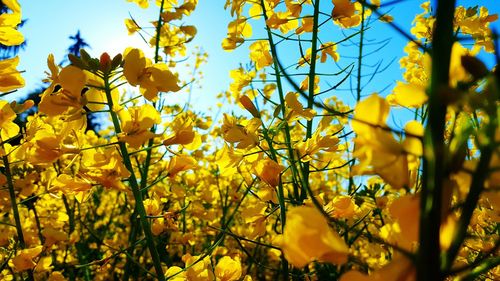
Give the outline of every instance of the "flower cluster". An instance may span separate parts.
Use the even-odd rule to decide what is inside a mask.
[[[47,56],[47,86],[31,116],[25,113],[34,103],[0,102],[0,280],[224,280],[396,280],[499,279],[498,241],[500,170],[499,81],[498,66],[491,70],[476,56],[481,50],[492,51],[495,45],[487,26],[497,18],[482,7],[447,7],[451,30],[445,31],[432,14],[430,3],[423,4],[424,13],[417,15],[408,37],[416,38],[405,47],[407,55],[400,62],[405,71],[388,96],[364,90],[366,58],[363,48],[368,30],[392,21],[380,1],[335,0],[320,4],[319,0],[226,0],[225,7],[233,18],[221,47],[228,51],[248,44],[249,62],[231,71],[228,89],[217,97],[232,107],[213,116],[169,101],[169,95],[191,94],[189,84],[197,81],[207,56],[200,50],[184,58],[197,29],[184,21],[196,8],[197,0],[155,0],[160,16],[151,24],[155,31],[149,42],[155,53],[151,59],[144,50],[129,48],[112,58],[106,52],[95,58],[83,49],[79,56],[69,55],[70,65],[57,66],[52,55]],[[17,29],[22,14],[17,0],[3,1],[7,12],[0,15],[0,44],[18,45],[24,40]],[[0,90],[2,96],[23,86],[16,57],[0,61]],[[391,119],[402,106],[412,111],[412,118],[399,130]],[[124,20],[130,34],[150,35],[136,19]],[[181,61],[189,61],[194,74],[191,82],[185,82],[178,71]],[[103,126],[98,132],[87,128],[87,116],[100,116]],[[353,61],[340,54],[347,50],[344,42],[358,42],[351,46],[360,55]],[[355,101],[333,94],[350,83]],[[253,36],[251,23],[264,25],[260,33]],[[148,9],[149,0],[126,0]],[[471,46],[452,41],[467,37]],[[451,40],[432,40],[436,33]],[[334,37],[332,29],[346,36]]]

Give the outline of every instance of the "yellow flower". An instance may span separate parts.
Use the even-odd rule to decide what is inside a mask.
[[[440,230],[440,245],[442,250],[447,251],[450,246],[454,238],[458,225],[458,220],[456,215],[452,213],[451,213],[441,225]]]
[[[303,2],[302,2],[299,0],[286,0],[284,1],[288,12],[290,12],[292,17],[298,18],[299,17],[303,7]],[[280,1],[279,3],[281,3]]]
[[[332,11],[332,18],[335,24],[337,24],[344,28],[348,28],[358,26],[361,22],[361,16],[360,12],[362,8],[361,4],[357,2],[351,2],[351,0],[332,0],[334,7]],[[370,15],[370,10],[365,8],[365,18]]]
[[[122,181],[122,179],[130,177],[130,173],[124,165],[121,156],[113,149],[109,149],[101,152],[97,152],[90,150],[83,151],[82,164],[85,175],[96,181],[106,188],[111,188],[121,190],[126,190],[126,188]]]
[[[11,107],[11,105],[6,101],[0,100],[0,137],[3,142],[15,136],[19,133],[19,126],[13,122],[17,116]]]
[[[490,15],[488,10],[486,7],[482,7],[466,8],[462,6],[458,6],[455,11],[455,23],[457,27],[459,27],[461,32],[468,35],[475,39],[474,45],[473,49],[479,51],[482,47],[487,52],[493,53],[494,51],[493,41],[490,37],[490,23],[494,22],[498,19],[498,15],[494,14]]]
[[[271,14],[270,15],[267,20],[266,23],[270,28],[275,29],[279,29],[280,31],[283,35],[287,33],[292,30],[296,29],[298,26],[298,20],[292,15],[290,11],[276,12],[271,11],[273,10],[267,9],[267,12]]]
[[[316,115],[316,111],[312,109],[304,109],[303,105],[298,101],[298,99],[299,93],[289,92],[285,97],[285,102],[290,111],[287,117],[290,121],[296,120],[300,117],[302,117],[308,120],[310,120]]]
[[[431,66],[432,62],[430,57],[427,53],[423,54],[420,51],[414,44],[410,44],[404,49],[409,55],[401,60],[401,66],[407,68],[404,78],[409,82],[398,82],[391,93],[387,98],[391,105],[397,105],[405,107],[419,108],[427,102],[428,98],[426,91],[427,85],[429,81]],[[450,86],[455,87],[461,82],[469,80],[470,76],[462,64],[462,58],[465,56],[471,56],[471,52],[456,41],[452,48],[449,74],[450,76]]]
[[[21,11],[19,3],[15,0],[1,1],[6,7],[12,11],[12,13],[7,13],[3,12],[0,16],[0,44],[7,46],[12,46],[19,45],[24,42],[24,38],[21,32],[17,31],[17,27],[21,22]]]
[[[293,207],[287,211],[287,220],[283,235],[282,249],[286,259],[292,264],[297,267],[302,267],[315,260],[322,262],[328,262],[340,265],[346,263],[348,258],[349,248],[339,235],[329,227],[327,221],[319,211],[315,207],[307,206]]]
[[[56,229],[49,226],[50,227],[45,227],[41,232],[41,233],[45,239],[44,246],[49,248],[53,245],[59,242],[68,240],[67,239],[67,234],[64,232]]]
[[[246,18],[238,18],[228,23],[228,28],[227,37],[223,40],[222,44],[222,48],[227,51],[231,51],[240,45],[244,42],[244,38],[249,38],[252,34],[252,26],[248,23]]]
[[[331,210],[330,212],[332,217],[337,218],[343,218],[348,219],[352,218],[355,214],[356,206],[352,198],[348,196],[339,195],[334,198],[334,200],[327,204],[325,207],[326,210]]]
[[[8,92],[22,87],[26,84],[24,80],[21,76],[20,73],[16,68],[19,62],[19,59],[16,55],[16,57],[4,60],[0,60],[0,92]]]
[[[149,6],[149,0],[127,0],[128,2],[132,2],[137,4],[140,7],[144,9],[148,8]]]
[[[352,127],[357,136],[354,141],[355,145],[354,156],[360,160],[359,164],[353,167],[353,174],[369,174],[374,173],[379,175],[388,183],[395,188],[401,188],[410,184],[407,155],[405,154],[403,145],[396,141],[386,125],[386,120],[389,113],[389,105],[385,99],[373,94],[368,98],[358,103],[355,108],[354,113],[354,117],[352,123]]]
[[[339,281],[416,281],[416,269],[411,260],[404,256],[399,254],[394,257],[390,263],[380,269],[373,272],[368,276],[357,271],[350,271],[342,275]]]
[[[223,148],[218,151],[215,158],[218,166],[222,175],[228,175],[233,174],[237,172],[237,168],[241,161],[243,160],[244,154],[234,150],[234,148],[225,144],[224,144]]]
[[[139,30],[141,30],[141,29],[136,23],[133,19],[125,19],[125,24],[128,31],[128,35],[132,35]]]
[[[50,192],[53,192],[59,190],[65,194],[74,194],[80,203],[85,196],[87,192],[91,189],[92,185],[87,181],[83,179],[65,174],[61,174],[52,182]]]
[[[172,158],[169,163],[167,169],[169,177],[172,178],[178,173],[185,170],[192,169],[197,167],[197,163],[195,159],[189,156],[185,155],[177,155],[173,157]]]
[[[211,265],[210,257],[208,256],[204,257],[201,261],[197,262],[202,256],[192,256],[189,254],[185,254],[182,258],[188,268],[185,272],[185,274],[188,280],[205,281],[209,281],[216,280],[213,273],[213,269]]]
[[[308,65],[311,63],[312,49],[310,48],[308,48],[305,53],[305,54],[301,56],[301,57],[298,61],[297,66],[299,67],[303,67]],[[307,90],[307,87],[304,89],[302,90]],[[318,57],[317,55],[315,59],[319,58]],[[308,77],[305,78],[308,79]]]
[[[272,64],[273,63],[273,59],[270,53],[270,50],[269,41],[259,40],[250,45],[249,47],[250,51],[250,58],[255,64],[257,70],[261,69]]]
[[[30,142],[24,143],[28,153],[27,157],[32,164],[42,164],[51,163],[55,161],[66,152],[79,152],[76,150],[70,150],[66,147],[62,145],[62,140],[64,139],[62,135],[56,135],[53,129],[42,128],[44,129],[38,129],[33,137]]]
[[[21,250],[12,260],[12,262],[14,266],[14,270],[15,272],[19,272],[27,270],[32,269],[36,266],[35,262],[32,260],[41,254],[43,247],[44,246],[37,246],[37,247]]]
[[[402,143],[403,147],[406,152],[415,156],[422,156],[423,152],[423,145],[421,139],[418,137],[422,138],[424,134],[424,128],[421,123],[415,120],[413,120],[408,122],[405,126],[404,131],[408,134],[406,138]]]
[[[218,262],[215,268],[215,275],[217,280],[224,281],[230,281],[239,280],[242,274],[242,267],[239,258],[234,259],[228,256],[223,256]]]
[[[118,136],[120,140],[126,142],[133,148],[137,149],[146,141],[155,136],[156,135],[149,130],[155,124],[159,124],[161,121],[161,117],[158,111],[150,104],[144,104],[146,105],[131,107],[127,110],[124,109],[118,112],[122,128],[122,133]]]
[[[233,80],[230,85],[230,90],[231,94],[235,97],[239,97],[242,90],[251,83],[251,81],[255,78],[256,74],[257,73],[253,70],[248,72],[241,67],[238,68],[230,71],[229,75]]]
[[[230,37],[223,39],[223,40],[221,44],[222,48],[227,51],[231,51],[235,49],[244,42],[244,39],[239,37]]]
[[[241,213],[242,218],[244,219],[245,223],[249,223],[254,222],[261,219],[261,218],[265,217],[265,211],[267,208],[267,204],[263,202],[259,201],[256,202],[245,207],[244,208]]]
[[[186,279],[185,273],[182,268],[181,268],[177,266],[173,266],[171,267],[170,267],[166,270],[165,275],[166,276],[168,280],[177,281],[185,281]],[[174,275],[176,276],[173,276]],[[172,276],[174,277],[171,277]]]
[[[83,71],[83,70],[71,65],[63,68],[59,74],[55,73],[58,69],[50,63],[53,63],[53,57],[49,56],[48,60],[49,66],[52,72],[52,77],[53,81],[50,87],[45,90],[41,97],[41,101],[39,105],[39,111],[50,116],[60,115],[67,112],[71,114],[77,113],[87,103],[82,97],[82,91],[87,81],[87,77]]]
[[[138,49],[128,49],[124,51],[123,70],[124,75],[128,82],[133,86],[139,85],[141,89],[141,92],[145,98],[152,101],[157,99],[158,92],[176,92],[180,90],[178,84],[178,77],[172,73],[164,63],[159,63],[152,65],[152,61],[145,57],[143,52]]]
[[[349,17],[353,16],[355,12],[355,8],[354,3],[349,0],[331,0],[334,5],[334,7],[332,11],[332,18],[337,19],[345,17]]]
[[[312,136],[312,137],[304,141],[298,142],[294,147],[298,151],[300,158],[301,162],[308,162],[314,159],[313,156],[321,150],[325,151],[330,152],[336,151],[338,146],[339,140],[336,136],[321,136],[319,129]]]
[[[389,207],[389,213],[395,223],[391,224],[386,224],[381,230],[381,237],[394,244],[408,251],[414,251],[419,238],[420,201],[420,197],[418,193],[413,195],[406,195],[395,199]],[[457,216],[451,212],[442,222],[440,230],[440,245],[442,250],[447,250],[451,243],[455,233],[457,225]]]
[[[198,148],[201,144],[201,136],[193,130],[194,122],[190,117],[185,114],[179,114],[173,121],[169,126],[172,129],[173,133],[169,134],[165,140],[163,141],[163,145],[167,146],[172,145],[178,144],[190,150],[194,150]]]
[[[302,25],[298,28],[296,30],[296,34],[300,35],[301,34],[305,32],[312,32],[313,30],[313,18],[311,17],[307,17],[309,18],[303,18],[302,21]]]
[[[251,204],[245,207],[242,211],[241,216],[246,224],[246,230],[248,230],[246,237],[250,239],[253,239],[264,235],[266,231],[266,220],[267,216],[266,216],[265,212],[267,208],[267,204],[260,201]],[[261,194],[259,194],[260,199],[265,201],[265,198],[260,197]]]
[[[450,64],[449,74],[450,78],[450,86],[455,87],[457,86],[458,82],[466,81],[470,76],[466,70],[462,65],[462,57],[466,55],[470,55],[470,51],[462,46],[459,42],[455,42],[452,47],[451,53]]]
[[[50,275],[48,279],[48,281],[66,281],[66,279],[62,273],[58,271],[53,271]]]
[[[237,143],[237,148],[251,148],[255,146],[259,143],[258,129],[262,124],[259,118],[254,118],[249,120],[245,126],[239,125],[234,117],[224,113],[224,122],[221,128],[224,140],[230,143]]]
[[[395,199],[389,207],[389,212],[391,216],[399,225],[400,231],[401,236],[397,240],[399,241],[394,241],[396,244],[408,250],[412,250],[413,244],[418,241],[419,229],[420,205],[420,199],[419,195],[408,195]]]
[[[304,80],[301,82],[300,89],[303,91],[309,91],[309,76],[306,76]],[[314,78],[314,90],[313,90],[315,94],[319,93],[320,89],[319,83],[320,81],[320,76],[316,75]]]
[[[386,99],[392,104],[399,105],[405,107],[419,108],[428,101],[428,97],[426,91],[426,87],[415,83],[410,84],[401,82],[398,81],[391,94]]]
[[[21,13],[21,8],[17,0],[3,0],[2,3],[14,13]]]
[[[43,256],[45,257],[40,257],[34,270],[35,273],[49,272],[53,269],[52,262],[52,257],[48,256]]]
[[[322,44],[320,48],[321,50],[321,56],[320,60],[323,64],[326,60],[328,55],[329,56],[335,61],[338,61],[340,57],[338,53],[336,52],[337,46],[335,43],[331,42],[327,42],[327,43]]]
[[[157,216],[161,214],[162,210],[162,206],[161,199],[157,196],[153,196],[153,197],[145,199],[143,202],[146,212],[147,215],[150,216]]]
[[[254,165],[254,173],[263,181],[272,187],[276,187],[280,181],[281,173],[284,169],[284,167],[280,165],[276,162],[270,159],[264,159],[257,161]]]

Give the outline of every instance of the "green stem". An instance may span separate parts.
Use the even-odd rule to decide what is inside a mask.
[[[125,166],[130,173],[129,182],[135,201],[135,209],[139,215],[139,218],[153,262],[157,277],[161,281],[165,280],[160,258],[153,239],[153,236],[150,225],[147,219],[145,208],[143,202],[143,197],[136,177],[134,171],[127,148],[125,143],[120,141],[119,146],[123,161]],[[121,133],[121,126],[117,115],[113,110],[113,100],[111,94],[111,88],[109,82],[109,77],[104,77],[105,88],[105,92],[110,110],[110,113],[116,134]]]
[[[161,15],[163,11],[164,5],[164,0],[162,0],[160,6],[160,10],[157,24],[156,29],[155,52],[155,56],[154,58],[156,64],[159,60],[159,50],[160,34],[162,26],[162,19]]]
[[[18,237],[19,244],[22,249],[26,249],[26,245],[22,228],[22,224],[20,218],[18,206],[16,200],[16,196],[14,187],[13,180],[10,168],[10,164],[7,156],[6,155],[2,157],[4,165],[5,170],[5,174],[7,181],[9,191],[9,195],[12,209],[15,221],[15,225]],[[33,271],[29,269],[28,274],[28,280],[32,281],[34,280]],[[3,143],[1,148],[4,148]]]
[[[11,205],[15,221],[15,224],[17,232],[19,244],[23,250],[24,248],[25,250],[26,246],[24,236],[22,229],[22,226],[20,218],[18,206],[16,200],[16,196],[11,172],[9,163],[8,156],[4,156],[2,157],[5,169],[5,177],[6,175]]]
[[[449,86],[449,73],[450,57],[453,41],[453,24],[455,4],[455,0],[443,0],[438,2],[436,21],[436,26],[433,36],[432,56],[433,60],[431,82],[430,86],[428,107],[429,111],[428,121],[424,135],[423,187],[421,194],[420,210],[419,247],[417,262],[417,280],[432,280],[441,281],[444,277],[441,271],[440,252],[440,233],[443,181],[446,177],[445,156],[445,146],[444,133],[446,120],[445,118],[447,105],[443,101],[440,95],[442,90]]]
[[[473,213],[476,208],[478,202],[481,194],[484,189],[484,183],[486,180],[489,173],[489,167],[494,151],[494,144],[489,143],[481,150],[481,154],[479,162],[473,176],[469,191],[462,209],[462,213],[458,222],[454,237],[447,252],[442,254],[443,267],[442,265],[444,271],[448,271],[452,266],[455,259],[458,254],[463,242],[466,237],[468,227],[472,218]],[[494,120],[496,119],[491,116],[492,120],[491,124],[488,124],[488,136],[490,140],[493,140],[495,135],[495,129],[498,124]]]
[[[286,208],[284,194],[284,188],[282,182],[280,178],[278,185],[277,191],[278,201],[280,209],[281,231],[282,235],[284,232],[286,221]],[[277,155],[275,148],[274,150],[272,139],[269,137],[267,129],[263,129],[263,135],[269,146],[270,156],[271,159],[277,162],[279,161]],[[288,273],[288,264],[285,258],[282,256],[281,262],[284,275],[287,279]]]
[[[148,145],[146,149],[146,156],[145,163],[141,172],[141,178],[139,191],[141,194],[141,196],[147,196],[147,188],[146,190],[149,168],[150,164],[153,145],[153,139],[148,140]],[[161,15],[163,11],[164,5],[164,0],[162,0],[160,6],[158,20],[156,28],[155,49],[154,61],[158,64],[159,58],[159,48],[160,36],[162,25],[162,19]],[[127,252],[127,258],[124,275],[124,280],[128,280],[130,274],[132,269],[131,266],[134,266],[132,257],[133,257],[134,248],[130,246]],[[135,228],[137,224],[133,223],[131,226],[131,232],[129,236],[129,245],[135,244],[139,230]],[[137,204],[131,216],[131,221],[137,222]],[[155,133],[156,125],[151,128],[151,133]],[[156,108],[155,104],[152,105]]]
[[[361,20],[360,35],[359,49],[358,56],[358,61],[357,78],[356,99],[357,102],[359,102],[361,98],[361,73],[362,67],[363,49],[364,39],[365,19],[365,6],[362,6]]]
[[[316,59],[318,52],[318,26],[320,5],[320,1],[316,0],[314,3],[313,26],[312,34],[311,51],[310,65],[308,77],[309,82],[308,87],[308,91],[307,108],[312,109],[314,105],[314,101],[315,93],[314,94],[316,71]],[[306,161],[303,166],[303,181],[307,186],[304,187],[310,190],[309,185],[310,163]],[[306,140],[312,138],[313,124],[313,119],[307,121],[306,126]],[[312,196],[312,194],[309,195]]]
[[[361,19],[361,25],[359,33],[360,35],[359,47],[358,56],[357,78],[356,97],[356,102],[359,102],[361,99],[361,77],[363,52],[364,37],[365,25],[365,7],[363,4],[362,8]],[[354,181],[353,177],[350,172],[349,175],[348,190],[348,194],[352,194],[353,187],[354,185]],[[349,165],[349,171],[352,171],[352,167],[354,166],[354,162]]]
[[[275,45],[272,32],[270,28],[266,25],[266,29],[269,43],[270,44],[271,54],[273,58],[274,74],[276,78],[276,84],[280,102],[281,106],[281,112],[283,120],[284,125],[285,141],[287,144],[288,156],[290,160],[290,165],[292,173],[292,177],[296,180],[300,177],[296,165],[294,150],[292,146],[290,130],[289,125],[287,121],[287,116],[285,102],[284,92],[281,77],[276,45]],[[264,20],[267,22],[268,19],[263,0],[261,0],[261,5],[263,12]],[[302,188],[300,198],[294,198],[298,201],[301,201],[306,198],[306,192]],[[297,185],[294,185],[294,194],[298,194]],[[270,147],[273,143],[269,143]],[[284,228],[284,222],[283,225]]]
[[[281,107],[283,117],[284,121],[286,117],[286,112],[284,100],[283,89],[278,68],[276,67],[277,61],[277,55],[276,47],[274,43],[270,28],[266,24],[267,33],[272,55],[274,62],[276,74],[276,81]],[[281,226],[283,231],[285,226],[286,220],[286,209],[284,199],[284,191],[281,179],[278,188],[278,197],[280,208],[280,216],[282,225]],[[272,142],[267,133],[267,130],[264,130],[264,136],[269,144],[272,158],[274,161],[278,161],[276,156],[276,152],[273,147]],[[264,20],[267,21],[267,13],[265,9],[265,5],[263,0],[261,0],[261,6],[263,10]],[[289,147],[291,146],[289,133],[285,135],[286,141]],[[283,269],[287,274],[288,272],[288,265],[282,263]],[[293,155],[293,150],[290,154]],[[285,127],[289,127],[286,124]],[[284,275],[286,276],[289,274]]]
[[[493,269],[499,265],[500,265],[500,257],[493,257],[493,258],[486,260],[482,263],[475,267],[467,274],[459,279],[459,280],[464,281],[472,281],[480,279],[480,275],[485,273]]]

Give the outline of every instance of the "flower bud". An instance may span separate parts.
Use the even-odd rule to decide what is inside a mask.
[[[99,65],[99,70],[100,70],[106,73],[107,71],[108,73],[111,69],[111,64],[112,62],[110,57],[108,53],[106,52],[105,52],[100,56]]]
[[[252,114],[252,116],[256,118],[260,118],[260,113],[247,95],[244,95],[240,97],[239,101],[242,106],[248,111]]]
[[[477,58],[473,56],[467,55],[461,57],[461,63],[465,70],[473,76],[474,80],[477,80],[483,78],[488,74],[488,70],[482,61],[481,61]]]

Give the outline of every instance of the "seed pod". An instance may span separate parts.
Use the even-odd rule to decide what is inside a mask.
[[[240,97],[239,101],[242,106],[248,111],[252,114],[252,116],[256,118],[260,118],[260,113],[247,95],[244,95]]]

